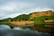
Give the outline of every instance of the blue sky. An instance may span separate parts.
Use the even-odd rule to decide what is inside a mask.
[[[23,13],[27,14],[33,12],[42,11],[49,10],[53,10],[54,12],[54,0],[0,0],[0,19],[11,17],[13,17],[17,16],[21,14],[25,14]]]

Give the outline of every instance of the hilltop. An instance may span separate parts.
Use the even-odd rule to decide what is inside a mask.
[[[29,19],[33,19],[35,17],[46,16],[54,16],[54,11],[48,10],[50,11],[46,11],[36,12],[32,13],[31,18]]]

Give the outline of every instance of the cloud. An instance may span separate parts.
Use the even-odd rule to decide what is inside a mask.
[[[8,11],[8,12],[10,11],[10,12],[17,11],[21,12],[22,11],[26,9],[28,9],[34,5],[32,3],[26,3],[26,2],[8,2],[8,3],[6,3],[5,5],[0,6],[0,10],[3,10],[3,11]],[[20,11],[20,10],[22,10]]]
[[[26,11],[25,10],[30,8],[32,5],[32,4],[21,2],[9,2],[4,5],[0,6],[0,12],[1,10],[0,14],[1,12],[0,16],[1,18],[0,19],[6,18],[9,17],[14,17],[25,12],[22,11]]]
[[[9,3],[2,6],[0,6],[0,9],[4,11],[14,11],[16,8],[16,4],[14,3],[10,3],[12,2]]]
[[[7,17],[12,18],[13,18],[19,15],[24,14],[30,14],[28,13],[22,12],[24,13],[19,13],[8,15],[7,16],[1,15],[0,20],[2,19],[9,18]],[[2,16],[3,16],[3,17],[2,18]]]
[[[26,12],[38,12],[43,11],[54,10],[50,8],[41,8],[37,7],[39,8],[30,9],[30,10]]]
[[[39,0],[25,0],[27,1],[23,0],[24,1],[20,0],[0,0],[0,19],[11,17],[14,17],[18,15],[26,13],[24,14],[27,14],[33,12],[41,11],[50,10],[54,10],[54,5],[53,2],[54,4],[53,0],[48,1],[50,0],[41,0],[43,1]]]
[[[11,17],[15,17],[17,13],[20,14],[18,13],[22,13],[26,10],[32,7],[33,4],[32,3],[20,2],[9,2],[4,5],[0,6],[0,11],[1,11],[0,17],[4,17],[3,18],[5,17],[6,18],[10,16]],[[4,15],[1,16],[2,13]]]

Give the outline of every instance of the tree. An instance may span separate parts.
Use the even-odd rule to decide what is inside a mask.
[[[27,21],[29,19],[29,15],[23,14],[21,15],[20,15],[14,18],[17,20],[21,21],[22,20]]]

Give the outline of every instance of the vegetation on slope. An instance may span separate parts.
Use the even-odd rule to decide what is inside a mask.
[[[5,22],[10,23],[8,22],[9,20],[14,21],[35,21],[34,24],[48,24],[43,21],[46,20],[54,20],[54,16],[45,16],[35,17],[32,19],[30,19],[30,17],[33,13],[28,14],[30,15],[22,14],[13,18],[5,18],[7,19],[0,20],[0,24],[1,22],[4,23]],[[35,11],[35,13],[36,13],[36,12]]]
[[[21,15],[20,15],[14,18],[15,20],[22,21],[28,21],[29,19],[29,15],[23,14]]]

